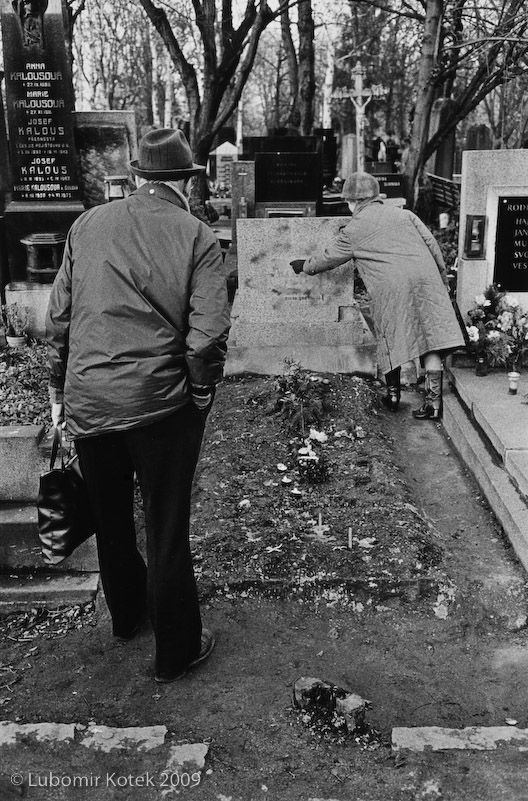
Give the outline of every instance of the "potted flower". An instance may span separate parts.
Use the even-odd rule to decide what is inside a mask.
[[[467,328],[471,351],[475,357],[477,375],[486,375],[489,366],[494,367],[507,365],[511,351],[511,346],[506,332],[501,325],[508,326],[510,322],[509,315],[501,316],[510,306],[505,307],[503,301],[506,296],[497,285],[490,285],[483,294],[476,296],[474,305],[468,312],[469,324]]]
[[[24,346],[27,342],[27,330],[29,319],[29,309],[15,302],[1,307],[1,315],[3,324],[5,329],[5,333],[8,346],[14,348],[19,348]]]

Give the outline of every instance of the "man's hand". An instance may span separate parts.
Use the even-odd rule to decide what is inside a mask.
[[[57,427],[64,422],[64,407],[63,403],[51,403],[51,415],[53,426]]]
[[[291,266],[295,274],[300,274],[303,270],[304,265],[306,260],[302,259],[298,259],[290,262],[290,266]]]

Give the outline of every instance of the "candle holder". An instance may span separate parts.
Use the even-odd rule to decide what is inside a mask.
[[[518,384],[520,377],[520,373],[515,371],[510,371],[507,375],[509,383],[509,391],[508,389],[509,394],[516,395],[518,390]]]

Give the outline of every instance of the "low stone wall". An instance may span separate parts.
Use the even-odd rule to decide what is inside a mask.
[[[0,502],[31,502],[36,500],[41,472],[46,469],[47,459],[39,447],[45,435],[45,428],[41,425],[25,425],[21,426],[0,426]]]
[[[23,425],[19,426],[0,426],[0,575],[15,571],[56,572],[61,573],[98,572],[98,562],[94,536],[84,543],[67,559],[53,569],[47,568],[42,560],[38,538],[38,518],[36,504],[41,473],[48,470],[52,439],[50,434],[46,435],[45,427],[41,425]]]
[[[35,337],[44,338],[45,334],[45,319],[51,291],[51,285],[33,283],[20,281],[11,283],[6,286],[6,304],[16,303],[29,309],[29,320],[28,333]]]

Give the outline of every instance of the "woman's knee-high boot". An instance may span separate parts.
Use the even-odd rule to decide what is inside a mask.
[[[426,371],[426,383],[425,381],[426,392],[424,402],[421,407],[413,412],[415,419],[423,420],[427,419],[438,420],[441,418],[443,409],[442,394],[442,386],[443,370]]]
[[[392,411],[397,411],[399,404],[401,392],[400,375],[401,377],[401,368],[399,367],[385,374],[386,388],[386,394],[383,398],[382,401],[386,408]]]

